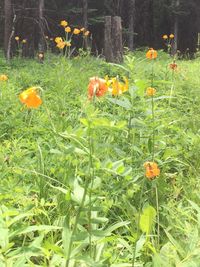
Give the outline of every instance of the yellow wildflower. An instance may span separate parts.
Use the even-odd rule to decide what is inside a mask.
[[[68,22],[64,20],[63,19],[60,23],[61,26],[66,27],[68,24]]]
[[[146,95],[149,96],[154,96],[156,93],[156,89],[151,87],[148,87],[146,91]]]
[[[63,40],[61,37],[57,37],[56,36],[55,41],[57,44],[64,41]]]
[[[8,80],[8,76],[4,74],[1,74],[0,77],[0,81],[7,81]]]
[[[110,80],[110,82],[108,79],[107,83],[110,87],[109,86],[109,90],[112,94],[114,96],[120,95],[128,90],[129,85],[128,83],[128,79],[124,77],[124,79],[123,77],[124,83],[120,82],[118,78],[116,77],[115,77]]]
[[[57,46],[56,44],[57,48],[62,49],[64,49],[65,45],[66,47],[66,42],[62,41],[58,43],[57,42]]]
[[[70,28],[69,26],[65,28],[65,32],[69,33],[70,31],[71,33],[71,26]]]
[[[80,34],[80,30],[77,28],[75,28],[73,32],[76,36],[77,35]]]
[[[164,35],[161,37],[165,40],[169,39],[168,38],[168,35]]]
[[[88,36],[90,33],[91,32],[87,31],[84,33],[84,36]]]

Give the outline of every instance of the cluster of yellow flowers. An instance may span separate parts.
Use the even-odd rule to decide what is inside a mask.
[[[123,82],[120,82],[118,77],[114,77],[110,79],[109,78],[107,75],[105,78],[107,86],[108,86],[108,91],[114,96],[120,95],[127,91],[128,91],[129,83],[127,78],[125,77],[123,77]]]
[[[72,30],[70,26],[69,26],[67,21],[63,20],[60,22],[60,24],[63,28],[64,27],[66,33],[74,32],[72,33],[76,35],[77,35],[81,33],[83,33],[84,36],[88,36],[90,33],[89,31],[84,28],[84,27],[80,29],[76,28],[73,29],[73,32]]]
[[[55,41],[57,48],[61,49],[61,50],[65,48],[66,47],[70,47],[71,45],[71,40],[73,35],[79,35],[81,32],[85,38],[86,37],[89,36],[90,32],[84,28],[79,29],[77,28],[72,29],[69,25],[67,21],[66,20],[62,20],[60,23],[60,27],[61,25],[64,29],[65,33],[66,33],[65,38],[60,37],[56,37],[55,40]],[[70,32],[71,34],[69,37]]]
[[[171,52],[171,51],[173,44],[173,40],[175,37],[175,35],[174,34],[170,34],[169,36],[166,34],[165,33],[162,37],[162,38],[164,41],[164,43],[167,48],[169,55]]]
[[[15,36],[15,40],[17,41],[18,44],[20,41],[20,40],[19,36]],[[22,39],[21,42],[22,44],[26,44],[27,42],[27,40],[26,39]]]
[[[162,36],[162,37],[164,40],[168,40],[168,37],[170,39],[174,39],[175,35],[174,37],[174,34],[170,34],[169,36],[165,34],[165,35]]]
[[[65,46],[70,47],[71,46],[71,42],[69,41],[64,40],[62,37],[56,37],[55,40],[57,48],[62,49],[64,49]]]

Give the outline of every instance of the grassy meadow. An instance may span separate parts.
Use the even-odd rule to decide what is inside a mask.
[[[200,267],[200,261],[200,173],[200,59],[191,60],[177,60],[175,70],[171,69],[172,58],[160,50],[155,60],[146,60],[145,51],[139,51],[133,54],[127,53],[123,65],[109,64],[102,59],[85,54],[69,59],[56,55],[46,55],[42,65],[37,60],[13,59],[9,64],[0,56],[0,74],[8,75],[8,81],[0,81],[0,158],[1,162],[0,181],[0,267],[119,267]],[[108,91],[104,96],[88,99],[88,89],[89,79],[96,76],[102,78],[115,77],[123,82],[123,77],[128,78],[129,90],[115,97]],[[19,96],[23,90],[33,86],[37,86],[42,103],[38,108],[29,109],[20,102]],[[153,95],[146,94],[148,86],[156,89]],[[155,167],[158,175],[150,175]],[[157,164],[151,168],[152,162]]]

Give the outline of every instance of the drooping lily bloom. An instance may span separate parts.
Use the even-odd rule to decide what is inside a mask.
[[[160,175],[160,169],[158,167],[157,163],[153,162],[145,162],[144,165],[145,170],[146,168],[145,177],[146,175],[147,179],[152,180],[156,177]]]
[[[26,104],[24,105],[28,108],[35,108],[39,107],[42,103],[42,101],[37,91],[37,87],[31,87],[21,93],[19,96],[21,103]]]
[[[147,51],[146,56],[146,58],[151,59],[156,59],[158,54],[157,51],[152,48],[151,48]]]
[[[108,91],[108,87],[106,83],[106,80],[103,79],[98,77],[94,77],[90,78],[90,81],[88,87],[88,97],[90,100],[94,97],[96,96],[99,97],[103,96]]]

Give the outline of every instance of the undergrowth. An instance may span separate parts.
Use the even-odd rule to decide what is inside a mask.
[[[172,60],[168,55],[161,52],[154,63],[154,86],[157,92],[153,99],[154,120],[152,123],[152,101],[145,93],[151,82],[152,62],[147,61],[143,52],[128,54],[123,65],[107,64],[102,59],[89,56],[68,59],[48,54],[43,64],[33,60],[13,59],[9,66],[2,57],[0,61],[0,72],[8,75],[9,81],[0,83],[0,158],[1,162],[0,181],[0,266],[5,267],[41,266],[106,267],[152,266],[157,267],[200,267],[200,245],[199,241],[200,219],[199,175],[200,161],[200,123],[199,119],[200,107],[200,63],[199,59],[192,61],[177,61],[177,71],[173,71],[168,67]],[[107,75],[114,77],[129,77],[129,91],[117,97],[107,96],[97,99],[92,104],[87,97],[88,78],[96,76],[103,78]],[[22,107],[18,96],[23,90],[32,86],[40,86],[43,103],[38,109],[30,110]],[[154,181],[146,179],[143,164],[152,160],[152,152],[160,170],[160,174]],[[152,138],[152,126],[154,134]]]

